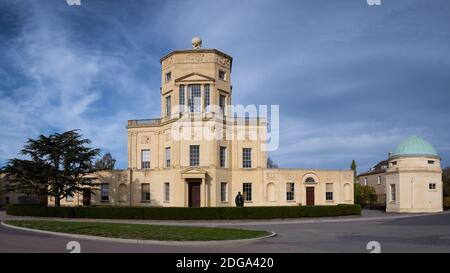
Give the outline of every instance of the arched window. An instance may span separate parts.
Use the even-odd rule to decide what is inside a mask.
[[[276,195],[275,190],[276,192],[275,184],[273,183],[269,183],[267,186],[267,201],[272,202],[276,201]]]
[[[346,183],[344,186],[344,200],[347,201],[351,201],[351,187],[349,183]]]
[[[122,182],[119,186],[119,202],[126,202],[127,200],[127,186],[123,183]]]
[[[306,177],[305,183],[315,183],[315,181],[313,177],[308,177],[307,179]]]

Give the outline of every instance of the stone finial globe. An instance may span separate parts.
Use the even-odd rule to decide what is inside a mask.
[[[192,45],[194,49],[198,49],[201,48],[202,44],[202,39],[199,37],[195,37],[193,38],[192,39]]]

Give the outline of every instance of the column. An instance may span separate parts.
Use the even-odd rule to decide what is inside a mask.
[[[201,202],[200,206],[202,207],[206,207],[207,206],[206,197],[206,183],[205,178],[202,178],[201,181],[201,190],[200,188],[201,194],[200,192],[201,196]]]

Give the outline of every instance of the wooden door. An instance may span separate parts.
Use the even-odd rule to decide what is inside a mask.
[[[306,205],[309,206],[314,206],[315,204],[315,194],[314,187],[306,187]]]
[[[91,204],[91,190],[89,189],[83,189],[83,206],[90,206]]]
[[[189,207],[200,207],[200,182],[190,182],[189,185]]]

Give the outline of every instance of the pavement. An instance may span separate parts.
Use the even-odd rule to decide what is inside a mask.
[[[195,253],[258,253],[325,252],[368,253],[368,242],[375,241],[379,243],[381,252],[417,252],[421,253],[434,252],[450,253],[450,212],[434,214],[393,214],[376,211],[363,210],[362,217],[352,216],[348,217],[309,219],[230,221],[178,221],[116,220],[70,219],[70,221],[96,221],[116,223],[129,223],[221,227],[229,227],[273,231],[277,236],[256,241],[240,243],[225,243],[217,245],[191,245],[183,246],[161,245],[148,245],[77,239],[14,229],[0,226],[0,252],[70,252],[66,248],[69,241],[79,241],[81,248],[81,252],[109,253],[120,252]],[[7,216],[4,211],[0,211],[0,221],[8,220],[39,219],[43,218]],[[69,219],[53,218],[47,219],[69,221]]]

